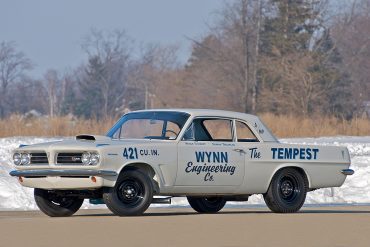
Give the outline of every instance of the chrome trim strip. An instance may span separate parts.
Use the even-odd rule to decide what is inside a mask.
[[[354,170],[350,169],[345,169],[341,171],[342,174],[347,175],[353,175],[354,174]]]
[[[48,169],[45,169],[41,170],[16,170],[12,171],[9,173],[11,176],[20,177],[20,176],[25,177],[30,177],[51,176],[115,176],[118,174],[114,171],[104,170],[64,170]]]

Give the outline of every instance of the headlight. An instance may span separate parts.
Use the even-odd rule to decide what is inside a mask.
[[[21,156],[21,165],[29,165],[31,160],[31,157],[29,153],[22,153]]]
[[[90,165],[96,165],[98,164],[100,159],[100,155],[97,153],[91,153],[90,160]]]
[[[17,153],[14,153],[13,156],[13,163],[17,166],[21,164],[21,154]]]
[[[84,152],[82,155],[81,160],[83,165],[96,165],[98,164],[100,159],[100,155],[96,152]]]
[[[89,165],[90,163],[90,158],[91,156],[89,152],[84,152],[82,155],[81,160],[84,166],[85,165]]]

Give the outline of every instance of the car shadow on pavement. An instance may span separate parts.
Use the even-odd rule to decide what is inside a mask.
[[[316,209],[318,210],[302,210],[297,213],[298,214],[370,214],[370,210],[334,210],[336,209],[330,210],[325,210],[327,209],[322,210]]]
[[[310,214],[370,214],[370,210],[353,210],[323,209],[304,209],[296,213],[284,214],[277,214],[275,215],[289,215]],[[163,216],[161,217],[170,216],[180,216],[197,215],[201,216],[206,214],[200,214],[194,211],[194,212],[185,211],[181,212],[182,211],[170,212],[172,211],[167,212],[163,211],[159,212],[155,212],[149,211],[151,212],[147,212],[140,216],[130,216],[133,217],[142,217]],[[258,214],[275,214],[275,213],[265,210],[267,211],[258,210],[254,211],[250,210],[234,210],[232,211],[222,211],[217,213],[217,215],[230,215],[251,214],[249,215]],[[116,216],[112,213],[87,213],[74,215],[73,217],[103,217]]]
[[[240,210],[236,211],[222,211],[215,214],[220,215],[242,215],[240,214],[246,215],[250,214],[251,215],[261,214],[282,215],[289,215],[310,214],[370,214],[370,210],[303,210],[296,213],[284,214],[280,214],[274,213],[271,211],[253,211]],[[150,213],[146,213],[142,216],[171,216],[192,215],[206,215],[195,212],[148,212]]]
[[[138,216],[123,216],[126,217],[140,217],[161,216],[177,216],[198,215],[207,215],[205,214],[201,214],[194,211],[194,212],[185,211],[181,212],[182,211],[170,212],[172,211],[167,212],[163,211],[159,212],[154,212],[150,211],[152,212],[147,212],[142,215]],[[219,215],[230,214],[269,214],[273,212],[265,211],[228,211],[230,212],[224,211],[226,212],[220,212],[216,213]],[[78,214],[71,216],[74,217],[84,217],[101,216],[101,217],[116,216],[112,213],[84,213],[82,214]]]

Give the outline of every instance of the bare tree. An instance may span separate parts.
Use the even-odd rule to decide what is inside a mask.
[[[61,112],[65,98],[66,88],[66,77],[60,77],[57,71],[55,70],[49,69],[44,76],[45,86],[48,95],[47,100],[48,100],[49,116],[54,117],[54,116],[58,116],[62,113]]]
[[[15,97],[7,97],[8,104],[7,109],[10,114],[21,113],[26,113],[32,111],[37,115],[37,113],[43,114],[48,113],[49,107],[46,103],[48,96],[47,92],[45,88],[44,81],[31,78],[27,76],[22,76],[22,78],[14,84],[12,84],[8,91],[8,95],[15,95]]]
[[[254,114],[256,112],[257,98],[258,82],[257,73],[258,75],[259,63],[259,59],[260,39],[261,26],[262,18],[262,5],[261,0],[257,0],[257,4],[254,11],[255,29],[254,56],[252,82],[252,97],[251,110]]]
[[[338,79],[336,73],[329,73],[332,72],[328,69],[324,72],[331,75],[325,77],[325,84],[321,79],[322,71],[313,68],[320,66],[320,62],[316,60],[315,55],[308,52],[304,53],[286,55],[281,60],[270,60],[265,57],[263,63],[267,63],[270,68],[266,78],[269,82],[264,82],[265,86],[262,91],[262,95],[261,106],[269,111],[273,110],[279,113],[288,114],[292,113],[305,116],[313,112],[321,112],[326,105],[329,92],[336,86],[335,83]],[[275,84],[271,82],[277,81],[276,77],[280,82]],[[272,106],[276,107],[274,110]]]
[[[87,53],[90,65],[89,70],[85,79],[85,89],[88,90],[89,84],[96,83],[94,90],[99,90],[98,96],[101,97],[101,104],[94,108],[97,112],[94,114],[106,118],[110,114],[114,114],[115,109],[122,104],[124,92],[127,81],[127,73],[130,62],[131,50],[131,40],[123,30],[116,30],[112,32],[97,30],[93,29],[85,39],[82,48]],[[95,100],[99,103],[99,98]]]
[[[161,97],[157,97],[158,88],[162,88],[158,85],[165,82],[169,72],[175,71],[180,68],[180,63],[178,62],[178,58],[177,54],[178,50],[178,45],[171,45],[165,46],[157,44],[152,43],[142,46],[141,53],[139,58],[135,64],[135,68],[130,74],[130,86],[135,87],[144,88],[144,109],[155,107],[155,101],[162,101]]]
[[[353,92],[360,113],[365,101],[370,101],[369,73],[370,69],[370,62],[369,58],[370,54],[370,0],[356,0],[358,1],[353,1],[349,8],[346,9],[334,19],[333,24],[332,32],[335,42],[336,47],[339,51],[343,60],[341,69],[347,73],[352,81],[351,91]]]
[[[256,103],[258,83],[257,77],[261,27],[263,19],[262,16],[263,0],[256,1],[252,0],[237,0],[230,2],[226,2],[222,10],[218,12],[216,24],[210,27],[210,33],[206,38],[201,41],[194,41],[197,50],[203,49],[203,51],[198,53],[211,63],[218,66],[218,70],[222,71],[226,78],[220,79],[229,81],[231,87],[235,88],[241,104],[242,111],[248,112],[256,110]]]
[[[14,42],[0,42],[0,81],[1,85],[0,92],[0,117],[4,117],[6,114],[6,108],[8,93],[9,86],[17,81],[23,74],[27,70],[31,69],[31,64],[30,60],[26,57],[24,53],[16,50],[16,46]]]

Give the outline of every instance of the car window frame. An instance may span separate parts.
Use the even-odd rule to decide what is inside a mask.
[[[242,120],[238,119],[234,119],[234,125],[236,138],[236,142],[239,143],[259,143],[264,142],[260,140],[262,140],[255,130],[255,128],[253,128],[246,122]],[[237,132],[237,128],[236,123],[237,121],[241,123],[246,125],[254,136],[256,137],[257,141],[258,142],[240,142],[238,141]]]
[[[184,126],[183,133],[179,133],[181,134],[181,139],[180,137],[179,141],[183,141],[203,142],[224,142],[222,141],[213,141],[215,140],[207,141],[203,141],[189,140],[185,140],[183,139],[186,132],[188,128],[192,125],[194,120],[197,119],[212,120],[210,119],[222,120],[226,120],[230,121],[231,126],[230,127],[232,137],[231,141],[223,141],[228,143],[235,142],[236,133],[235,132],[235,126],[234,119],[232,118],[226,117],[208,116],[197,116],[187,120],[190,122]],[[209,132],[208,134],[210,135]],[[207,131],[208,133],[208,130]]]
[[[160,139],[155,139],[156,141],[175,142],[179,142],[188,127],[188,122],[191,121],[192,117],[193,116],[189,113],[184,111],[162,111],[158,110],[157,112],[162,113],[168,113],[166,112],[175,113],[182,113],[188,116],[187,117],[187,118],[182,127],[182,128],[175,122],[170,121],[178,126],[180,130],[176,138],[177,139],[168,139],[164,140]],[[125,116],[132,113],[126,113],[108,130],[108,132],[104,135],[112,139],[112,141],[133,140],[155,140],[153,139],[134,139],[136,138],[131,139],[115,138],[113,137],[114,133],[118,131],[119,129],[119,137],[121,136],[122,126],[124,119]],[[138,112],[133,112],[133,113],[137,113]],[[109,135],[112,133],[112,136]]]
[[[183,127],[183,128],[180,132],[178,138],[178,142],[203,142],[203,141],[189,140],[183,140],[183,138],[187,130],[191,125],[195,119],[201,118],[206,119],[219,119],[230,120],[232,123],[232,137],[233,135],[232,142],[235,143],[245,143],[243,144],[250,143],[248,142],[238,142],[237,139],[236,125],[236,121],[238,121],[244,124],[246,124],[251,131],[256,137],[258,141],[258,142],[249,142],[251,143],[263,143],[264,141],[254,127],[249,124],[246,120],[238,118],[227,117],[217,116],[195,116],[189,118]],[[205,142],[213,142],[211,141],[204,141]]]

